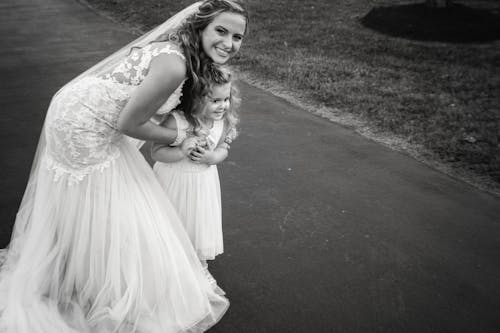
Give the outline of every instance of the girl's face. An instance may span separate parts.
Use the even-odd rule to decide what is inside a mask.
[[[212,22],[201,32],[201,42],[204,52],[212,59],[214,63],[220,64],[224,64],[233,56],[237,53],[240,48],[246,28],[246,19],[242,15],[230,12],[223,12],[214,18]]]
[[[207,120],[222,120],[230,105],[231,89],[231,83],[225,83],[227,84],[217,85],[213,86],[210,93],[206,98],[206,104],[203,111],[202,116],[204,118]]]

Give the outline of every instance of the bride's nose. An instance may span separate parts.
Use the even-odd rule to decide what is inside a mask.
[[[226,36],[223,40],[222,43],[225,49],[228,50],[232,49],[232,38],[230,36]]]

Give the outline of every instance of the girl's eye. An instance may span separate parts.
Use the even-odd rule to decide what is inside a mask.
[[[232,37],[234,38],[233,39],[236,41],[240,41],[244,38],[242,36],[236,35]]]
[[[225,29],[219,28],[217,28],[216,31],[220,34],[222,35],[226,33]]]

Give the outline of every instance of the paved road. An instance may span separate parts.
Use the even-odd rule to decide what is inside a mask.
[[[227,292],[232,304],[228,313],[211,333],[288,332],[500,332],[500,199],[448,177],[408,157],[360,137],[352,131],[309,114],[270,94],[242,83],[244,102],[242,117],[243,133],[232,149],[230,158],[221,168],[223,193],[225,242],[226,252],[214,263],[212,271]],[[7,244],[15,214],[22,195],[45,112],[52,94],[64,83],[92,64],[133,38],[125,29],[97,15],[75,1],[65,0],[3,0],[0,4],[0,85],[1,174],[0,185],[0,247]]]

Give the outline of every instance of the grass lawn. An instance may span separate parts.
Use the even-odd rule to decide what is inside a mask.
[[[233,62],[249,78],[276,83],[294,97],[318,108],[350,115],[369,125],[371,132],[393,135],[418,148],[419,157],[444,163],[452,170],[461,170],[479,177],[489,187],[500,188],[500,22],[500,4],[495,0],[455,1],[456,6],[442,11],[430,11],[417,4],[423,1],[357,0],[246,0],[251,14],[250,32],[239,55]],[[92,6],[133,27],[146,30],[158,24],[193,1],[184,0],[86,0]]]

